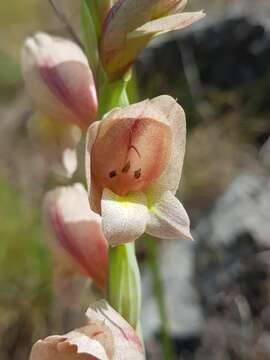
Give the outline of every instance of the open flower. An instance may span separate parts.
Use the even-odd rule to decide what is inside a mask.
[[[93,359],[100,360],[144,360],[144,352],[140,340],[130,325],[114,310],[104,301],[100,301],[89,308],[86,314],[88,319],[88,325],[70,332],[61,336],[51,336],[43,340],[39,340],[33,347],[29,360],[89,360]]]
[[[118,108],[111,111],[99,122],[94,123],[89,127],[86,154],[86,170],[91,207],[101,213],[103,230],[106,237],[112,246],[132,241],[138,238],[145,232],[161,238],[184,238],[191,239],[188,216],[183,206],[175,196],[180,180],[185,150],[186,134],[186,125],[184,111],[173,98],[164,95],[132,105],[122,109]]]
[[[94,79],[86,57],[80,47],[71,41],[56,37],[52,37],[44,33],[37,33],[34,37],[26,39],[25,43],[22,50],[21,59],[22,72],[27,89],[36,107],[43,113],[52,118],[57,120],[68,121],[84,129],[95,119],[97,111],[97,99]]]
[[[87,192],[81,184],[76,184],[69,187],[60,187],[47,193],[44,200],[44,217],[46,226],[54,235],[53,240],[49,244],[59,258],[59,249],[63,249],[77,263],[81,270],[86,276],[90,277],[99,288],[104,289],[106,285],[108,269],[108,254],[107,256],[108,245],[107,241],[103,234],[101,226],[101,219],[99,215],[95,213],[90,209]],[[60,257],[59,261],[63,261]]]
[[[116,79],[122,76],[126,72],[149,41],[159,35],[172,31],[184,28],[201,19],[204,15],[203,11],[186,13],[181,13],[188,0],[118,0],[108,14],[104,22],[101,43],[101,58],[109,79]]]

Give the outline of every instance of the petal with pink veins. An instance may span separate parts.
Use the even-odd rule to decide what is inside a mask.
[[[171,97],[167,95],[162,95],[151,100],[151,104],[155,107],[162,113],[165,118],[166,123],[171,129],[173,135],[171,149],[171,155],[167,165],[164,171],[160,177],[155,181],[153,185],[157,188],[159,192],[163,192],[168,190],[175,194],[179,186],[181,176],[185,153],[186,139],[186,120],[185,113],[182,107],[178,104],[176,100]]]
[[[173,31],[179,30],[191,25],[204,17],[205,15],[203,11],[197,11],[199,12],[183,13],[175,14],[164,17],[150,21],[130,32],[127,36],[130,39],[139,37],[152,36],[157,36],[168,32]]]
[[[171,154],[171,148],[172,134],[169,126],[159,121],[147,117],[142,116],[137,118],[121,118],[109,121],[102,122],[91,153],[91,172],[95,182],[102,188],[108,188],[118,195],[123,196],[131,192],[142,191],[155,180],[160,177],[166,167]]]
[[[103,289],[106,285],[108,268],[108,243],[102,231],[101,224],[101,220],[100,216],[92,211],[89,205],[87,192],[82,185],[78,184],[70,187],[62,187],[47,193],[44,202],[44,213],[46,222],[54,233],[58,244],[67,251],[67,252],[78,264],[84,274],[92,279],[96,285]]]
[[[57,120],[68,121],[84,129],[95,119],[97,111],[97,98],[94,80],[92,73],[85,55],[78,45],[69,40],[56,37],[52,37],[44,33],[37,33],[34,37],[26,39],[21,55],[21,59],[22,73],[25,81],[26,87],[36,107],[45,114]]]
[[[88,324],[83,327],[70,332],[61,336],[51,336],[36,342],[31,350],[30,360],[144,360],[144,352],[139,338],[131,326],[114,310],[104,301],[100,301],[89,308],[87,312]]]
[[[183,239],[192,240],[192,237],[190,233],[190,221],[186,211],[181,203],[170,191],[166,191],[166,192],[162,194],[161,198],[157,200],[153,198],[150,199],[151,207],[150,205],[149,219],[146,230],[147,233],[151,235],[159,238],[170,239]]]

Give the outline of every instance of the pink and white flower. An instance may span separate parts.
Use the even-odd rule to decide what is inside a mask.
[[[33,37],[26,39],[21,54],[21,60],[22,72],[28,92],[32,99],[35,106],[46,115],[56,120],[71,122],[85,130],[89,125],[95,119],[97,111],[97,98],[95,85],[92,73],[85,55],[79,46],[73,42],[69,40],[57,37],[53,37],[44,33],[38,33]]]
[[[101,301],[88,308],[86,315],[88,319],[88,324],[81,328],[72,331],[64,335],[59,336],[57,335],[48,337],[43,340],[39,340],[33,347],[29,360],[95,360],[144,360],[144,351],[141,342],[139,338],[131,326],[114,310],[104,301]]]
[[[47,193],[44,200],[44,219],[46,227],[52,236],[47,236],[48,241],[54,252],[60,262],[66,261],[67,256],[72,260],[74,265],[77,265],[83,274],[92,279],[97,286],[104,290],[106,286],[108,271],[108,243],[103,233],[101,226],[101,217],[90,209],[87,192],[81,184],[76,184],[69,187],[60,187]]]
[[[108,14],[104,22],[101,43],[101,59],[108,76],[111,80],[119,78],[126,72],[149,41],[158,36],[171,31],[182,29],[190,25],[204,17],[203,11],[181,13],[188,0],[118,0]]]
[[[117,108],[105,115],[101,121],[93,123],[89,128],[86,152],[86,170],[91,208],[101,214],[104,234],[112,246],[133,241],[141,236],[145,232],[157,237],[175,239],[180,238],[191,239],[189,218],[183,206],[175,196],[180,181],[185,151],[186,133],[186,127],[185,114],[181,106],[170,96],[160,96],[153,99],[134,104],[122,109]]]

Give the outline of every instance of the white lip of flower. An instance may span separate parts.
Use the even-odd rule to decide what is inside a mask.
[[[102,120],[91,125],[89,129],[86,150],[86,173],[91,207],[96,211],[100,211],[102,218],[102,225],[104,233],[111,246],[114,246],[136,240],[145,232],[153,236],[170,239],[191,239],[189,218],[183,206],[175,196],[180,181],[185,151],[186,133],[186,127],[185,114],[181,106],[170,96],[163,95],[153,99],[144,101],[127,107],[123,109],[115,109],[106,115]],[[127,178],[127,184],[120,180],[123,175],[119,171],[110,172],[103,184],[110,184],[100,188],[100,180],[104,179],[108,168],[107,164],[111,149],[111,159],[117,164],[122,162],[118,159],[126,150],[119,151],[118,146],[125,142],[123,139],[111,139],[112,145],[101,160],[102,170],[97,179],[98,168],[97,156],[102,157],[102,153],[97,155],[97,147],[104,145],[104,149],[110,141],[106,135],[106,130],[115,127],[119,124],[119,132],[123,131],[123,119],[126,119],[126,123],[131,120],[146,119],[152,121],[153,126],[160,123],[171,130],[171,151],[167,162],[166,157],[160,160],[155,148],[151,145],[150,150],[156,152],[147,156],[148,143],[156,142],[166,147],[167,143],[163,144],[155,133],[155,137],[147,139],[140,135],[135,140],[140,148],[136,150],[142,154],[146,155],[146,160],[140,158],[138,161],[142,161],[143,166],[140,173],[141,180],[149,165],[158,167],[161,172],[149,183],[140,185],[138,190],[128,192],[129,187],[133,188],[140,179],[135,176],[135,170],[133,182],[131,177]],[[119,177],[120,196],[107,187],[112,184],[117,191],[117,174]],[[128,162],[129,175],[133,175],[132,163]],[[164,169],[158,161],[167,163]],[[147,128],[143,126],[143,131],[149,135]],[[166,131],[160,135],[161,141]],[[137,159],[132,153],[133,159],[136,163]],[[160,124],[157,128],[164,131]],[[122,194],[122,187],[126,193]],[[118,149],[114,154],[114,148]],[[157,157],[151,159],[152,155]]]
[[[82,128],[87,128],[95,118],[97,110],[97,99],[95,85],[92,73],[85,55],[78,45],[69,40],[57,37],[53,37],[45,33],[38,33],[33,37],[26,39],[21,54],[21,60],[22,72],[28,92],[32,99],[35,106],[45,114],[57,120],[68,121]]]
[[[40,340],[34,345],[30,356],[30,360],[85,360],[91,359],[104,360],[144,360],[144,353],[141,343],[137,335],[131,326],[114,310],[103,300],[90,307],[87,311],[88,325],[70,332],[61,336],[56,335]]]

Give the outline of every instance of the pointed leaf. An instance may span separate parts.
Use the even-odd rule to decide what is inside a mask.
[[[81,23],[83,40],[87,57],[92,71],[96,74],[97,72],[99,61],[98,42],[96,26],[97,26],[94,17],[90,11],[87,0],[81,0]]]
[[[151,35],[156,36],[175,30],[179,30],[184,28],[203,18],[205,15],[203,11],[197,11],[199,12],[184,13],[180,13],[168,16],[148,22],[129,33],[127,37],[129,39],[147,36]]]

